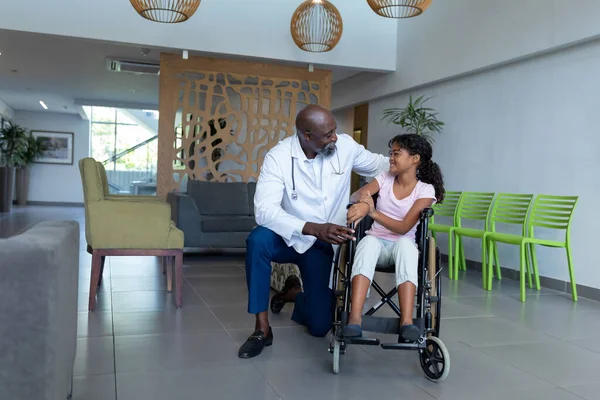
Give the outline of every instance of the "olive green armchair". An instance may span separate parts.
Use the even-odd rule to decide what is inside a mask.
[[[97,289],[103,269],[105,256],[150,256],[163,257],[167,264],[167,274],[170,280],[174,260],[175,274],[176,300],[177,307],[182,307],[183,271],[183,255],[184,233],[175,227],[171,220],[171,212],[169,204],[157,198],[148,200],[136,199],[132,196],[126,199],[106,195],[101,171],[93,158],[84,158],[79,161],[84,197],[85,217],[85,233],[89,251],[92,255],[92,271],[90,280],[89,307],[90,312],[94,309]],[[168,282],[168,290],[171,290],[171,282]]]
[[[99,161],[96,161],[101,180],[102,185],[105,198],[113,199],[126,200],[135,200],[137,201],[142,200],[165,201],[156,196],[128,194],[110,194],[109,189],[109,185],[106,170],[103,163]]]
[[[159,197],[150,195],[141,195],[119,194],[110,194],[107,174],[103,162],[96,161],[103,188],[104,196],[107,199],[122,200],[131,200],[138,201],[142,200],[147,201],[157,201],[167,203]],[[162,262],[163,274],[167,274],[167,289],[170,293],[172,290],[172,268],[168,268],[168,258],[162,257]],[[104,258],[102,258],[101,271],[98,286],[101,286],[102,278],[102,274],[104,267]],[[172,226],[176,226],[174,222],[172,222]],[[88,249],[90,253],[92,252]]]

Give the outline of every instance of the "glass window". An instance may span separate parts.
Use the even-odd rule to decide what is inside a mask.
[[[130,110],[102,107],[91,107],[91,156],[97,160],[104,163],[111,193],[156,194],[157,146],[157,120],[158,114],[140,110]]]

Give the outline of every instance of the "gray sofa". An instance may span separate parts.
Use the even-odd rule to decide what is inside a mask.
[[[77,315],[80,229],[78,223],[73,221],[48,221],[37,224],[21,234],[0,240],[0,331],[0,399],[64,400],[70,394],[77,341]]]
[[[184,232],[185,241],[184,246],[187,250],[194,249],[244,249],[246,245],[246,239],[250,232],[256,224],[254,214],[254,195],[256,186],[255,182],[245,183],[235,182],[229,183],[189,180],[187,186],[187,193],[173,192],[168,194],[167,200],[171,206],[172,219],[178,228]]]

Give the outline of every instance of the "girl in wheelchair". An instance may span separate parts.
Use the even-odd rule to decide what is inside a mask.
[[[351,307],[348,323],[342,331],[342,337],[362,337],[361,323],[363,307],[374,275],[377,264],[394,264],[399,303],[401,314],[399,342],[416,342],[420,336],[420,329],[412,323],[414,301],[418,283],[418,267],[419,253],[415,240],[415,234],[421,211],[437,202],[442,202],[445,194],[442,173],[438,165],[432,161],[432,146],[425,137],[414,134],[403,134],[392,138],[389,143],[390,151],[390,171],[382,173],[351,196],[352,205],[348,211],[347,220],[348,224],[357,223],[367,215],[373,219],[373,225],[364,238],[357,245],[351,277],[352,286]],[[378,194],[376,207],[372,196]]]

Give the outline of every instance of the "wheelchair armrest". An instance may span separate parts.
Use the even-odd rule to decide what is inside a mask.
[[[434,212],[433,208],[424,208],[421,212],[420,218],[423,219],[428,219],[434,215]]]
[[[428,226],[429,220],[434,214],[434,210],[431,208],[425,208],[421,211],[419,223],[417,227],[415,238],[417,244],[422,252],[423,251],[422,246],[423,248],[428,232]]]

